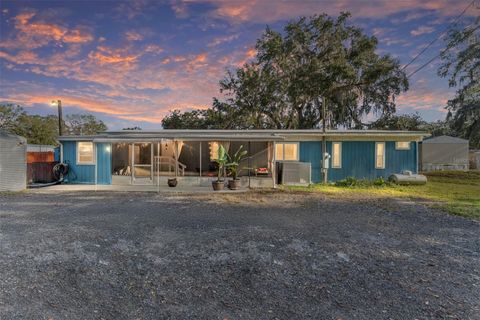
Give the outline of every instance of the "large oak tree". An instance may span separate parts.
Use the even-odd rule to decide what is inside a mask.
[[[361,127],[364,116],[373,112],[379,115],[395,113],[395,97],[408,88],[408,81],[397,60],[388,55],[377,54],[377,39],[373,36],[368,36],[359,28],[348,24],[349,13],[342,13],[336,20],[324,14],[307,18],[303,17],[287,24],[281,33],[268,27],[256,44],[257,55],[254,61],[228,73],[220,83],[220,91],[225,94],[225,99],[221,101],[217,100],[212,109],[217,112],[220,106],[229,112],[214,113],[214,115],[225,115],[230,121],[213,122],[217,128],[319,128],[322,121],[322,100],[327,99],[327,119],[330,127]],[[184,123],[176,123],[176,128],[188,128],[192,116],[205,121],[208,116],[207,111],[195,114],[191,113],[185,117],[190,120]],[[164,122],[164,127],[172,128],[169,116]]]

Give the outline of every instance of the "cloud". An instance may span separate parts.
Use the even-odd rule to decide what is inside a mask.
[[[126,53],[127,49],[113,49],[103,46],[98,46],[97,51],[93,51],[89,53],[88,57],[93,60],[97,61],[100,65],[107,64],[122,64],[127,67],[137,61],[139,55],[129,54]]]
[[[271,1],[255,0],[191,0],[183,3],[202,2],[207,2],[215,7],[210,14],[215,17],[225,19],[234,22],[248,22],[270,23],[281,20],[287,20],[299,16],[310,16],[314,14],[319,14],[324,12],[331,15],[338,15],[339,12],[345,11],[349,11],[353,13],[354,17],[361,18],[372,18],[383,17],[402,12],[410,12],[414,10],[429,10],[438,12],[442,15],[449,16],[457,14],[461,11],[457,0],[445,0],[441,1],[431,0],[420,1],[414,0],[406,0],[398,1],[382,0],[360,1],[356,0],[332,1],[327,2],[319,1],[305,1],[301,2],[295,1],[276,1],[274,6]],[[474,15],[474,11],[470,10],[467,14]],[[413,15],[409,17],[412,20],[417,18]],[[453,11],[452,8],[459,8]]]
[[[143,40],[144,36],[135,31],[127,31],[126,33],[125,31],[125,36],[128,41],[139,41]]]
[[[207,43],[207,47],[214,47],[227,42],[230,42],[238,38],[239,36],[238,34],[234,34],[234,35],[225,36],[214,38],[208,45]]]
[[[13,38],[5,39],[0,42],[0,47],[15,49],[27,48],[32,49],[42,47],[47,45],[51,42],[70,44],[75,43],[86,43],[92,41],[94,38],[92,34],[84,28],[79,27],[69,28],[56,24],[39,20],[35,20],[36,12],[32,11],[18,14],[14,19],[16,32]]]
[[[414,36],[419,36],[423,34],[427,34],[431,33],[435,31],[435,28],[434,28],[430,26],[421,26],[416,29],[411,31],[410,34]]]

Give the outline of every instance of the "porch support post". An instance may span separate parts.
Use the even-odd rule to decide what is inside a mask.
[[[202,141],[200,141],[199,144],[200,144],[199,147],[199,175],[201,178],[202,174]]]
[[[131,143],[131,183],[133,186],[134,182],[134,143]]]
[[[151,147],[151,179],[153,185],[154,182],[154,146],[153,142],[150,143]]]
[[[175,177],[179,176],[178,175],[178,155],[177,157],[178,153],[178,143],[175,139],[174,144],[174,149],[175,165]]]
[[[273,187],[275,188],[277,187],[276,180],[276,159],[275,150],[276,142],[272,141],[269,145],[272,149],[272,161],[271,159],[272,167],[272,173]]]

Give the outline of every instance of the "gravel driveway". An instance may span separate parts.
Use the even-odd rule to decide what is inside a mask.
[[[480,319],[480,223],[428,209],[418,204],[399,200],[357,199],[338,199],[317,195],[276,193],[203,196],[193,195],[81,192],[56,195],[31,193],[0,195],[0,319],[320,319]]]

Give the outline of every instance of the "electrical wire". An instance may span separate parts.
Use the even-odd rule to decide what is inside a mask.
[[[442,33],[433,40],[424,48],[408,63],[404,66],[403,66],[401,70],[404,70],[420,57],[429,48],[437,41],[441,38],[447,33],[449,29],[457,24],[459,20],[465,13],[475,2],[477,0],[473,0],[461,13]]]

